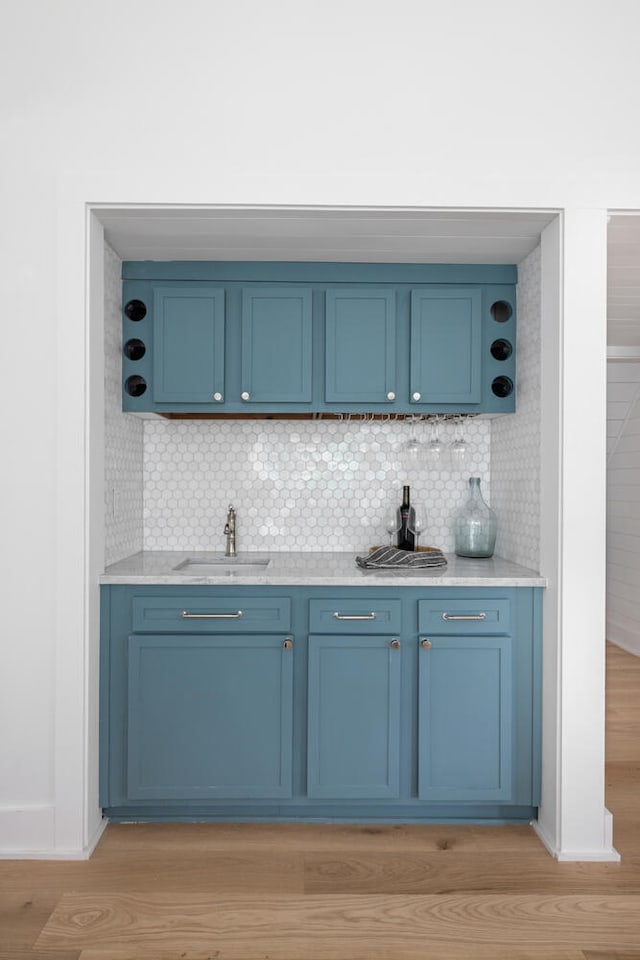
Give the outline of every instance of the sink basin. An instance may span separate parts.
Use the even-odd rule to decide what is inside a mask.
[[[200,576],[214,575],[221,576],[228,575],[245,576],[263,573],[270,563],[270,559],[250,559],[222,557],[218,558],[187,558],[173,568],[174,571],[185,575]]]

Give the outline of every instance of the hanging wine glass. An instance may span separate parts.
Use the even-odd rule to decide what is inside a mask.
[[[463,434],[463,419],[461,416],[456,418],[455,425],[454,436],[449,448],[449,455],[452,468],[458,470],[463,468],[466,460],[468,445]]]
[[[444,450],[444,446],[439,434],[439,417],[434,417],[431,421],[430,427],[431,431],[430,440],[425,446],[425,456],[428,464],[437,465],[440,461]]]
[[[420,422],[421,417],[417,416],[412,416],[409,420],[411,431],[410,437],[403,446],[404,452],[413,460],[417,460],[421,450],[421,444],[416,435],[416,424]]]

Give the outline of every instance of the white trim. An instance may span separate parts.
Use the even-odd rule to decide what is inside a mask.
[[[108,824],[108,819],[103,818],[97,826],[96,830],[85,847],[80,850],[72,849],[68,850],[60,849],[52,850],[46,843],[38,847],[31,848],[27,846],[20,848],[0,851],[0,860],[54,860],[77,861],[90,859]]]
[[[0,807],[0,838],[4,838],[0,850],[0,858],[18,858],[34,854],[39,850],[45,850],[53,847],[55,812],[53,804],[41,805],[27,805],[20,807]]]
[[[613,855],[604,838],[604,721],[606,378],[605,373],[606,324],[606,210],[577,208],[564,210],[562,219],[546,228],[542,235],[542,361],[541,574],[549,579],[544,601],[542,742],[543,746],[542,795],[537,832],[558,859],[611,859]]]
[[[604,754],[606,521],[606,211],[601,209],[566,208],[563,219],[562,376],[560,400],[563,429],[558,493],[560,500],[560,563],[562,595],[559,622],[559,686],[558,769],[562,792],[557,839],[559,858],[611,856],[606,848]]]
[[[559,823],[562,795],[562,786],[560,769],[561,731],[559,718],[560,688],[560,617],[562,598],[562,588],[560,558],[562,541],[560,480],[562,435],[561,394],[563,368],[561,335],[563,267],[563,218],[559,217],[542,232],[541,241],[541,455],[540,472],[540,572],[549,580],[543,602],[542,708],[542,789],[537,828],[541,836],[549,838],[544,844],[553,852],[559,844]]]
[[[53,856],[58,850],[82,852],[86,846],[84,793],[87,777],[85,752],[88,708],[86,685],[86,663],[88,646],[86,600],[88,577],[86,541],[87,399],[86,288],[87,244],[85,204],[78,198],[60,191],[59,198],[57,253],[57,298],[55,310],[58,370],[75,370],[77,377],[58,377],[56,401],[57,410],[56,457],[56,589],[53,741],[54,745],[53,765],[55,818]]]
[[[602,849],[592,850],[575,850],[571,851],[565,850],[561,851],[557,848],[549,835],[538,821],[532,821],[531,826],[549,853],[560,862],[620,862],[621,857],[618,851],[612,845],[613,833],[613,817],[609,810],[605,808],[603,821],[604,833]]]
[[[58,387],[58,498],[59,508],[57,650],[55,717],[56,850],[84,849],[95,802],[88,766],[94,760],[91,712],[95,707],[90,662],[97,638],[90,608],[92,592],[98,588],[93,580],[89,519],[97,500],[94,430],[88,426],[93,409],[89,395],[85,395],[85,409],[78,410],[78,383],[65,381]],[[600,790],[592,797],[594,782],[603,775],[597,761],[591,779],[571,761],[572,739],[563,752],[566,720],[572,735],[575,731],[575,718],[563,703],[568,689],[574,709],[577,679],[568,671],[561,628],[572,611],[565,610],[564,583],[560,567],[571,572],[564,539],[571,543],[571,562],[580,557],[580,538],[562,516],[563,498],[574,493],[565,489],[561,471],[565,465],[564,437],[586,421],[583,413],[577,414],[578,401],[564,385],[568,358],[562,353],[563,260],[567,250],[559,217],[543,232],[542,298],[547,307],[543,327],[543,397],[545,383],[552,388],[543,411],[543,448],[542,507],[547,549],[541,556],[550,585],[545,601],[545,664],[542,822],[548,835],[560,838],[560,819],[570,827],[571,850],[581,845],[583,828],[591,836],[595,831]],[[145,197],[149,185],[126,182],[126,190],[119,189],[118,182],[86,177],[69,177],[61,187],[57,318],[60,353],[66,350],[64,368],[81,367],[87,356],[95,358],[87,338],[84,292],[87,268],[79,261],[87,254],[86,211],[126,206],[126,196]],[[585,245],[574,226],[571,242],[578,250],[572,254],[573,279],[571,308],[575,334],[576,306],[583,306],[575,284],[576,261],[583,248],[590,250],[591,232]],[[594,731],[603,707],[590,671],[594,649],[589,646],[582,664],[595,700],[589,706],[597,708],[588,727]],[[589,217],[602,212],[577,210],[574,220],[591,228]],[[210,182],[200,189],[192,184],[192,194],[210,197]],[[585,357],[590,368],[595,366],[592,342]],[[593,758],[599,749],[588,744],[585,751]],[[568,395],[572,415],[564,425]],[[574,356],[569,368],[575,381],[577,369]],[[587,299],[587,315],[593,319],[594,307]],[[85,387],[90,385],[93,372],[85,372]],[[588,791],[577,807],[581,787]],[[585,837],[585,849],[598,845]],[[88,203],[87,198],[101,197],[100,203]],[[590,586],[595,576],[592,568],[588,577]],[[167,186],[165,196],[173,193]]]

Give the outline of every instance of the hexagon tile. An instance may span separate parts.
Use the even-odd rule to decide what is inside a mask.
[[[400,503],[403,484],[410,483],[415,510],[426,516],[422,541],[452,551],[451,518],[465,498],[469,474],[481,476],[485,493],[489,494],[489,422],[481,420],[465,420],[460,427],[451,420],[438,428],[446,449],[437,462],[427,459],[426,444],[432,438],[430,425],[355,421],[145,421],[144,468],[144,549],[220,550],[224,545],[223,529],[228,505],[232,502],[238,511],[238,548],[242,550],[359,550],[386,541],[385,518],[389,508]],[[459,429],[467,446],[463,465],[453,468],[447,449]],[[418,439],[418,453],[411,452],[409,443]]]

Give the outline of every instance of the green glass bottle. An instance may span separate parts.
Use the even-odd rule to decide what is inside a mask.
[[[497,520],[495,512],[487,505],[483,498],[480,487],[480,477],[469,477],[469,498],[463,507],[456,515],[454,520],[455,554],[461,557],[478,558],[490,558],[494,552],[497,528]]]

